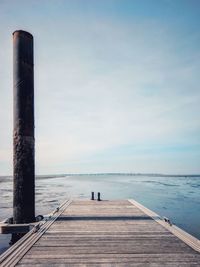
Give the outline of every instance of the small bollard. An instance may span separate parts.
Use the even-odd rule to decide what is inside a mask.
[[[91,200],[94,200],[94,192],[91,192]]]
[[[100,192],[98,192],[98,196],[97,200],[100,201],[101,201],[100,196]]]

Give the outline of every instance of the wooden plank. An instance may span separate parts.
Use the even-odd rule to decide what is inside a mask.
[[[95,264],[104,263],[114,264],[111,266],[118,266],[119,263],[127,264],[129,264],[125,266],[130,266],[130,264],[132,264],[131,266],[168,266],[173,267],[177,266],[181,267],[185,265],[186,266],[199,266],[199,258],[184,257],[184,258],[179,256],[174,258],[175,254],[169,254],[169,257],[164,257],[163,253],[158,256],[157,256],[153,254],[153,257],[145,257],[145,254],[141,254],[141,257],[135,257],[131,255],[127,254],[119,255],[118,256],[110,254],[109,257],[108,256],[103,254],[99,258],[96,254],[92,259],[88,256],[80,255],[80,257],[74,258],[72,257],[67,259],[65,258],[58,258],[50,259],[52,258],[34,259],[23,259],[20,264],[31,264],[35,266],[35,264],[45,264],[48,266],[52,266],[52,264],[67,264],[67,266],[70,264],[74,263],[83,264]]]
[[[200,265],[197,263],[181,263],[181,266],[179,263],[171,265],[173,264],[171,263],[151,263],[151,265],[149,265],[149,262],[145,263],[132,263],[128,262],[130,263],[117,263],[117,266],[116,264],[108,263],[95,263],[79,264],[69,263],[68,262],[67,267],[107,267],[116,267],[114,266],[121,267],[150,267],[148,266],[155,267],[162,267],[160,266],[167,267],[195,267]],[[41,264],[35,264],[34,262],[34,267],[50,267],[48,266],[55,267],[66,267],[66,264],[64,263],[57,263],[49,265],[48,262],[46,265],[45,263]],[[31,264],[28,263],[24,264],[19,264],[18,266],[24,267],[29,266],[33,266],[32,262]]]
[[[33,229],[33,226],[29,224],[0,224],[0,234],[4,234],[21,233],[25,233],[29,232],[32,227]]]

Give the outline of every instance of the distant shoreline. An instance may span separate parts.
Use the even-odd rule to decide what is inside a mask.
[[[36,175],[36,178],[39,179],[52,178],[56,178],[70,176],[117,176],[115,175],[122,176],[139,176],[158,177],[186,177],[200,177],[200,174],[169,174],[151,173],[68,173],[64,174],[58,174]],[[0,175],[0,178],[12,178],[12,176],[10,175]]]

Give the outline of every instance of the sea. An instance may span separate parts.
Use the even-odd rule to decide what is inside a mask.
[[[91,191],[95,192],[95,197],[100,191],[102,200],[121,199],[134,199],[155,212],[170,219],[172,223],[183,229],[200,240],[200,176],[196,175],[178,176],[154,175],[156,174],[112,174],[80,174],[66,175],[68,174],[40,176],[36,177],[36,215],[44,215],[50,213],[64,201],[69,198],[91,198]],[[12,217],[12,212],[13,184],[12,177],[8,176],[0,176],[0,222],[6,218]],[[0,235],[0,254],[9,248],[10,235]]]

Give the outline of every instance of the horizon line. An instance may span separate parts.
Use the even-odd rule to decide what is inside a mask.
[[[174,174],[156,173],[150,173],[132,172],[98,172],[90,173],[84,172],[86,173],[63,173],[57,174],[59,173],[51,174],[36,174],[35,177],[43,177],[47,176],[52,177],[68,176],[83,175],[122,175],[139,176],[145,176],[143,175],[152,176],[171,177],[200,177],[200,174],[187,174],[189,173],[183,174]],[[0,175],[0,177],[13,177],[13,175]]]

